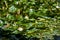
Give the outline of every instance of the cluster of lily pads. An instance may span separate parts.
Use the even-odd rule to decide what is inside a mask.
[[[59,33],[60,27],[60,7],[58,6],[59,2],[58,4],[57,0],[1,0],[0,3],[0,28],[2,28],[2,29],[7,31],[8,30],[12,31],[11,34],[20,34],[25,35],[28,37],[26,38],[32,37],[36,37],[41,39],[42,40],[46,40],[51,39],[52,40],[53,39],[53,35],[60,35],[60,31]],[[8,34],[10,34],[9,32]]]

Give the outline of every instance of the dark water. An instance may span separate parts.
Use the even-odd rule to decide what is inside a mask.
[[[27,37],[20,34],[7,34],[5,33],[10,33],[12,31],[7,30],[9,31],[4,31],[4,30],[0,28],[0,40],[39,40],[40,38],[33,37],[27,38],[25,38]],[[60,40],[60,36],[54,35],[53,38],[54,36],[54,40]]]
[[[0,40],[38,40],[40,39],[35,37],[27,38],[25,38],[27,37],[20,34],[11,34],[11,31],[8,30],[6,31],[0,28]],[[9,33],[10,33],[10,34],[9,35]]]
[[[60,40],[60,36],[54,35],[54,40]]]

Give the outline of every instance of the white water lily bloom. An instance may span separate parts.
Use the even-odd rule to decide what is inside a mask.
[[[13,0],[8,0],[11,1]]]
[[[19,4],[18,0],[17,2],[16,0],[15,4]]]
[[[36,20],[35,23],[38,23]]]
[[[13,25],[14,26],[16,26],[15,22]]]
[[[2,19],[1,21],[0,19],[0,27],[2,27],[3,23]]]
[[[56,8],[60,8],[59,6],[56,6]]]
[[[21,27],[18,28],[19,31],[23,31],[23,28]]]
[[[6,17],[9,17],[10,13],[9,15],[8,13]]]
[[[24,18],[28,20],[30,18],[28,16],[24,16],[26,17]]]
[[[1,19],[0,21],[1,25],[3,22]]]
[[[30,9],[30,12],[33,12],[33,9]]]

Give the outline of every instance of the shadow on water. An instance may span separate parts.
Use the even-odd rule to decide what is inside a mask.
[[[60,36],[54,35],[54,40],[60,40]]]
[[[27,38],[26,37],[26,36],[19,34],[11,34],[12,31],[6,30],[8,31],[4,31],[4,30],[0,28],[0,40],[39,40],[40,38],[33,37]],[[60,40],[60,36],[54,35],[53,38],[54,36],[54,40]],[[9,35],[9,33],[10,33],[10,34]]]
[[[19,34],[5,34],[7,33],[11,33],[11,31],[7,30],[8,31],[4,31],[4,30],[0,28],[0,40],[39,40],[39,38],[33,37],[29,38],[25,38],[27,37]]]

